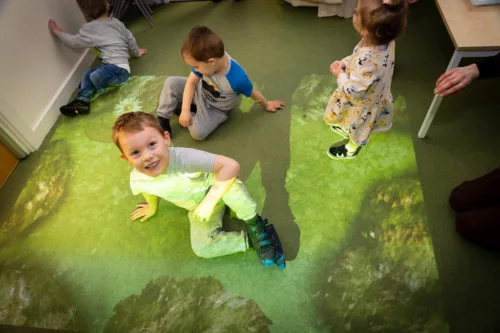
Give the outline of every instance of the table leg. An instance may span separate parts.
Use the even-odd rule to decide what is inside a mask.
[[[436,94],[434,97],[430,107],[420,129],[418,133],[418,138],[425,138],[426,135],[429,128],[442,100],[442,97]],[[462,51],[455,50],[447,69],[445,70],[448,71],[457,67],[464,55],[464,52]]]

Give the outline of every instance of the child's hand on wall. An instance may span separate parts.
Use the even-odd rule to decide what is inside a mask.
[[[336,77],[337,77],[344,72],[345,68],[345,64],[343,62],[339,61],[334,61],[330,66],[330,73]]]
[[[284,108],[285,104],[283,101],[278,100],[274,100],[272,101],[268,101],[267,105],[266,110],[270,112],[275,112],[280,109]]]
[[[131,220],[135,220],[142,217],[141,222],[143,222],[147,219],[155,214],[152,210],[148,204],[138,204],[137,206],[138,208],[134,210],[132,214],[131,215]]]
[[[54,20],[50,19],[48,22],[48,26],[52,33],[57,34],[63,31],[57,24]]]
[[[139,57],[140,57],[148,53],[148,50],[146,49],[139,49]]]

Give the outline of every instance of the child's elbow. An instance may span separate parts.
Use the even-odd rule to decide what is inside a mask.
[[[231,160],[232,162],[231,161],[232,166],[232,170],[233,170],[235,175],[237,176],[239,174],[240,170],[240,166],[239,162],[238,162],[235,160]]]

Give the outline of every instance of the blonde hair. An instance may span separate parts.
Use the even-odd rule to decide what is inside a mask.
[[[155,116],[151,114],[143,112],[130,112],[121,115],[115,122],[112,128],[112,137],[113,141],[118,148],[123,152],[119,142],[119,138],[121,133],[136,133],[141,131],[148,127],[153,128],[159,132],[163,137],[164,132]]]

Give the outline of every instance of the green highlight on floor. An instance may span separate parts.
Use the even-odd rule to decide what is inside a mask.
[[[332,76],[308,75],[301,80],[292,97],[290,139],[290,166],[286,176],[286,188],[294,220],[279,226],[278,231],[284,243],[294,227],[300,229],[298,253],[285,270],[262,267],[253,251],[209,260],[197,258],[190,248],[187,212],[162,201],[158,213],[144,223],[129,221],[129,215],[142,198],[131,195],[128,183],[129,166],[120,159],[118,150],[111,141],[111,126],[120,113],[137,111],[153,112],[165,77],[133,76],[128,83],[103,94],[93,101],[91,114],[74,118],[62,118],[38,159],[31,162],[31,173],[1,228],[0,324],[98,332],[446,332],[448,328],[444,320],[433,250],[426,226],[426,218],[403,96],[395,97],[396,121],[391,132],[374,134],[355,160],[333,161],[325,155],[328,147],[339,138],[322,121],[324,107],[336,84]],[[267,198],[266,187],[261,178],[261,165],[258,160],[244,183],[262,211]],[[232,228],[243,228],[227,211],[225,224]],[[250,101],[244,99],[236,113],[247,112],[252,107]]]

